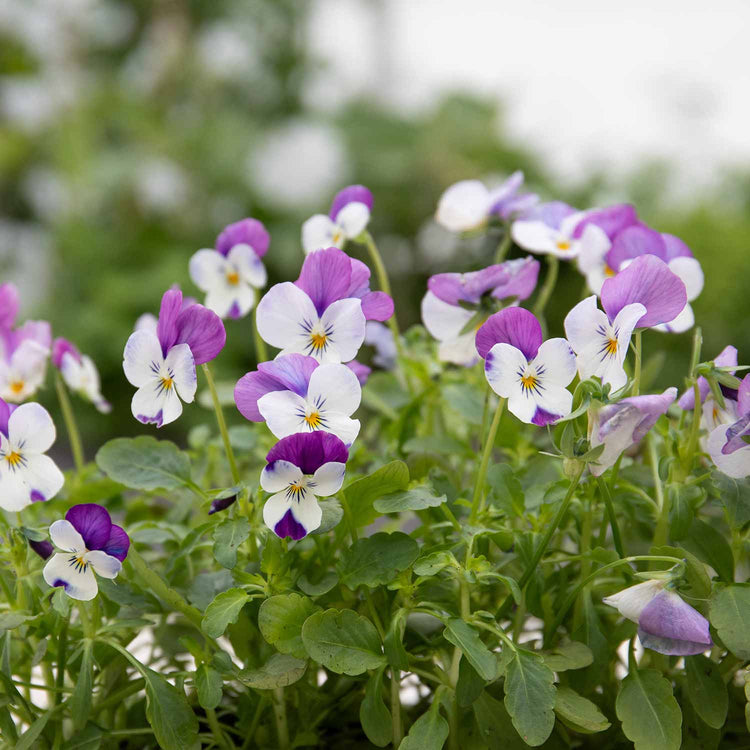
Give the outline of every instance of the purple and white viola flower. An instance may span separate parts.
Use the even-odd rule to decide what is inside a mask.
[[[750,476],[750,375],[746,375],[740,385],[736,404],[737,418],[732,424],[719,426],[712,430],[708,438],[707,447],[712,460],[718,469],[728,476],[735,478],[742,478]]]
[[[82,601],[89,601],[97,595],[98,587],[95,574],[113,580],[121,570],[130,546],[130,540],[124,529],[113,523],[107,510],[99,504],[77,504],[68,510],[64,519],[52,523],[49,530],[51,540],[58,552],[49,559],[43,570],[44,580],[52,587],[62,586],[71,598]]]
[[[621,615],[638,624],[638,636],[643,646],[662,654],[684,656],[700,654],[710,649],[713,645],[709,630],[709,621],[689,605],[674,591],[667,587],[668,580],[653,579],[632,586],[603,599],[604,603],[617,609]]]
[[[479,305],[485,300],[513,300],[517,303],[528,298],[535,289],[539,271],[539,263],[529,256],[486,267],[480,271],[465,273],[445,273],[432,276],[428,281],[428,291],[421,303],[422,320],[428,332],[439,342],[438,357],[441,361],[464,366],[472,366],[478,359],[475,344],[476,330],[463,331],[475,316]]]
[[[189,265],[190,277],[199,289],[206,293],[205,306],[218,314],[222,318],[242,318],[254,307],[256,300],[256,290],[266,286],[267,272],[261,259],[267,252],[271,240],[263,224],[255,219],[247,218],[227,226],[217,238],[216,249],[201,249],[192,256]]]
[[[299,279],[295,283],[285,282],[274,285],[262,298],[256,311],[256,322],[259,334],[267,343],[280,349],[282,354],[299,353],[311,356],[321,362],[347,362],[355,358],[364,340],[367,320],[386,321],[393,313],[393,300],[383,292],[372,292],[369,287],[370,272],[366,265],[350,257],[337,248],[329,248],[313,253],[305,258]]]
[[[0,508],[9,511],[19,511],[34,502],[45,501],[54,497],[64,485],[64,476],[52,459],[45,455],[56,439],[55,426],[48,412],[40,404],[32,402],[18,406],[10,405],[0,398]]]
[[[19,306],[19,299],[16,287],[10,283],[0,284],[0,397],[8,402],[19,403],[31,397],[44,382],[52,338],[50,324],[45,321],[28,321],[18,328],[14,328]]]
[[[59,370],[64,381],[69,388],[94,404],[98,411],[102,413],[110,413],[111,405],[102,397],[99,373],[91,358],[82,354],[73,343],[63,338],[58,338],[53,341],[52,352],[52,360],[55,367]]]
[[[373,196],[369,189],[361,185],[351,185],[340,191],[334,198],[328,215],[322,214],[314,215],[303,223],[301,240],[305,255],[326,247],[343,248],[348,240],[354,240],[362,234],[368,225],[373,205]]]
[[[666,413],[669,407],[676,399],[678,389],[671,387],[659,394],[629,397],[601,408],[592,427],[590,442],[592,448],[604,445],[603,451],[596,461],[589,465],[591,473],[595,476],[599,476],[612,466],[623,452],[630,447],[639,443],[654,425],[660,416]]]
[[[518,194],[524,179],[522,171],[516,171],[498,186],[490,189],[479,180],[465,180],[457,182],[445,190],[439,200],[435,216],[436,222],[451,232],[468,232],[479,228],[485,224],[491,216],[496,216],[504,221],[508,221],[529,211],[538,203],[538,196],[531,193]]]
[[[193,401],[197,387],[196,366],[207,362],[216,357],[225,344],[226,335],[223,323],[216,313],[197,303],[184,308],[180,289],[170,289],[163,295],[156,333],[145,328],[132,333],[125,347],[123,367],[128,381],[138,389],[132,398],[131,409],[134,417],[144,424],[152,423],[160,427],[176,420],[182,413],[182,401],[189,403]]]
[[[576,358],[567,341],[562,338],[555,338],[542,342],[541,324],[533,314],[524,308],[510,307],[495,313],[481,326],[476,336],[476,349],[485,362],[485,375],[490,386],[497,395],[508,399],[508,409],[522,422],[545,426],[570,413],[572,405],[572,394],[566,387],[576,375]]]
[[[321,526],[322,512],[316,498],[334,495],[343,486],[348,450],[340,439],[329,433],[317,431],[295,434],[282,439],[271,450],[266,457],[267,463],[261,474],[260,483],[263,490],[273,494],[266,502],[263,509],[264,523],[280,538],[290,537],[297,541]]]
[[[250,421],[265,421],[272,433],[279,439],[301,432],[323,431],[333,433],[349,446],[356,438],[360,429],[360,422],[350,418],[361,402],[361,387],[356,373],[346,365],[334,363],[321,364],[314,358],[298,354],[287,354],[269,362],[260,363],[257,370],[244,375],[235,386],[234,397],[239,411]]]
[[[534,253],[552,255],[562,259],[573,259],[583,252],[594,252],[589,248],[597,248],[609,247],[609,241],[604,231],[598,226],[593,224],[586,226],[580,235],[576,235],[576,229],[587,214],[577,210],[562,202],[555,201],[539,205],[521,219],[513,222],[511,232],[514,242],[521,247]]]

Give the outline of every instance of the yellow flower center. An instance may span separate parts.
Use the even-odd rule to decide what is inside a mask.
[[[172,389],[173,385],[173,378],[169,377],[161,377],[160,382],[163,389],[168,391]]]
[[[328,336],[324,333],[312,332],[310,335],[312,348],[316,351],[319,351],[325,348],[327,341]]]
[[[300,494],[304,491],[304,487],[302,482],[299,482],[290,484],[288,489],[291,494],[295,496]]]
[[[561,240],[556,243],[556,245],[557,249],[564,252],[569,250],[572,244],[568,241]]]
[[[528,374],[521,377],[521,385],[524,390],[532,390],[536,387],[538,380],[535,375]]]
[[[618,350],[618,343],[617,339],[609,337],[606,347],[606,354],[611,355],[615,355]]]
[[[343,238],[343,234],[341,230],[337,230],[333,235],[332,239],[332,243],[333,245],[337,246],[342,242]]]
[[[25,385],[24,381],[20,380],[15,380],[17,381],[12,381],[9,385],[10,390],[13,395],[17,396],[21,394],[24,389]]]
[[[609,265],[606,265],[604,271],[605,276],[608,277],[613,277],[617,274],[616,273]]]
[[[4,457],[11,468],[14,468],[21,464],[23,460],[21,454],[15,451],[13,451]]]
[[[238,272],[234,270],[227,272],[226,276],[226,280],[228,284],[233,286],[238,284],[240,279]]]
[[[304,417],[304,421],[310,430],[315,430],[319,428],[321,424],[322,420],[319,412],[312,412]]]

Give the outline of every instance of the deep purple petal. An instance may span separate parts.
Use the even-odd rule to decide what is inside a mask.
[[[224,497],[215,498],[211,503],[208,515],[211,515],[224,510],[230,507],[238,500],[238,494],[234,494]]]
[[[29,545],[35,553],[41,557],[44,560],[48,559],[54,551],[54,547],[51,542],[46,540],[38,541],[29,540]]]
[[[88,550],[102,549],[109,539],[112,526],[111,518],[108,512],[103,506],[93,503],[73,505],[67,512],[65,517],[81,535]]]
[[[300,276],[295,284],[309,295],[319,315],[322,315],[326,308],[336,300],[347,298],[351,280],[351,263],[349,257],[342,251],[334,247],[326,249],[317,250],[306,257],[302,267]]]
[[[352,360],[345,365],[355,373],[361,386],[365,385],[372,371],[371,368],[355,360]]]
[[[345,463],[348,459],[348,450],[342,441],[333,434],[321,431],[317,431],[309,433],[298,433],[284,438],[275,444],[266,457],[269,466],[278,460],[288,461],[299,467],[303,474],[312,475],[321,466],[326,463],[333,462]]]
[[[647,311],[638,322],[637,327],[650,327],[673,320],[687,305],[687,295],[685,286],[681,279],[669,269],[665,262],[652,255],[645,255],[635,259],[628,267],[618,273],[615,277],[607,279],[602,286],[601,297],[602,305],[610,320],[614,320],[618,313],[627,305],[634,303],[642,303]]]
[[[612,246],[606,256],[608,267],[618,271],[626,261],[645,255],[653,255],[667,262],[666,244],[661,234],[641,223],[627,227],[619,232],[613,239]]]
[[[523,308],[515,307],[510,307],[499,311],[488,318],[476,333],[476,347],[480,357],[485,358],[492,347],[498,343],[506,343],[517,348],[530,360],[534,358],[542,341],[541,325],[535,316],[529,311]]]
[[[673,235],[662,232],[661,237],[665,244],[665,261],[668,262],[677,257],[693,257],[693,254],[685,242]]]
[[[0,431],[7,439],[8,435],[8,422],[10,415],[14,409],[13,405],[9,404],[0,398]]]
[[[672,591],[665,590],[656,595],[644,608],[639,619],[639,636],[644,646],[665,654],[684,655],[700,653],[709,649],[713,644],[709,631],[709,621]]]
[[[528,255],[526,258],[510,260],[502,264],[507,273],[507,279],[493,289],[491,296],[497,299],[503,299],[514,297],[520,301],[527,299],[533,292],[536,287],[540,266],[539,262]]]
[[[569,205],[559,201],[553,201],[540,204],[531,209],[525,219],[531,221],[541,221],[548,226],[555,229],[559,229],[564,219],[578,211]]]
[[[59,369],[61,368],[63,356],[67,353],[70,353],[80,364],[81,360],[81,356],[79,351],[75,345],[66,339],[59,337],[54,340],[52,348],[52,360],[55,367]]]
[[[160,342],[162,349],[162,353],[166,357],[169,349],[177,343],[177,323],[178,317],[183,306],[183,299],[181,289],[173,287],[165,292],[162,298],[159,313],[157,327],[157,336]]]
[[[389,319],[394,313],[394,304],[392,298],[384,292],[378,291],[373,292],[369,292],[361,298],[362,306],[362,311],[366,320],[385,321]]]
[[[750,436],[750,414],[745,414],[732,424],[726,428],[725,435],[726,441],[721,449],[721,453],[725,455],[729,455],[737,451],[748,447],[748,442],[744,439]]]
[[[218,236],[215,247],[218,252],[226,256],[233,247],[238,244],[247,244],[253,249],[258,257],[263,257],[267,252],[270,242],[270,236],[262,222],[252,218],[247,218],[228,225]]]
[[[125,560],[130,546],[130,540],[128,535],[123,528],[118,525],[112,524],[109,536],[106,542],[101,549],[107,554],[120,560],[121,562]]]
[[[196,366],[208,362],[215,358],[224,347],[226,340],[226,333],[223,322],[216,313],[200,304],[195,304],[181,311],[177,317],[176,326],[176,338],[173,344],[186,343],[190,347]]]
[[[0,328],[5,329],[10,329],[14,324],[18,313],[19,305],[19,296],[17,288],[14,284],[8,282],[0,285]]]
[[[294,540],[298,540],[303,538],[307,532],[304,526],[297,522],[292,513],[290,508],[274,528],[274,532],[278,537],[282,538],[290,537]]]
[[[332,202],[329,214],[330,219],[335,221],[338,214],[344,207],[350,203],[355,202],[364,203],[371,212],[374,203],[371,191],[363,185],[351,185],[341,190],[334,198]]]
[[[602,229],[610,240],[626,228],[638,222],[635,208],[629,204],[616,204],[605,208],[592,210],[577,224],[572,236],[577,239],[581,237],[587,225],[593,224]]]
[[[533,424],[540,426],[545,426],[553,423],[562,417],[564,415],[558,414],[553,414],[537,407],[536,411],[531,420]]]

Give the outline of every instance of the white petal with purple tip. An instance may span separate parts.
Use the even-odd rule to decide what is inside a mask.
[[[742,478],[750,476],[750,444],[746,447],[726,454],[721,451],[727,443],[727,431],[731,425],[722,425],[713,430],[708,437],[707,448],[713,462],[721,472],[732,478]]]
[[[299,482],[303,476],[302,471],[294,464],[290,462],[282,460],[277,460],[265,467],[262,471],[260,479],[260,483],[263,490],[270,493],[279,492],[291,484]]]
[[[637,623],[643,610],[659,592],[663,591],[664,581],[653,579],[627,588],[610,596],[603,598],[604,603],[617,609],[621,615],[632,621]]]
[[[57,553],[48,560],[43,570],[43,576],[48,585],[53,587],[63,585],[67,595],[74,599],[81,601],[89,601],[97,595],[98,588],[91,564],[81,564],[72,553]]]
[[[35,454],[27,454],[25,458],[26,464],[23,477],[32,495],[32,499],[45,500],[51,499],[62,489],[64,482],[64,475],[51,458],[47,455]]]

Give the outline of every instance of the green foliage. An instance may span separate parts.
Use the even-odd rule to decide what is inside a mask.
[[[366,685],[364,698],[360,706],[360,721],[364,732],[370,742],[379,747],[384,747],[391,741],[392,725],[392,717],[383,700],[382,693],[382,687],[383,667],[372,673]]]
[[[353,590],[362,584],[371,587],[388,584],[394,579],[397,573],[406,569],[416,560],[419,550],[417,543],[407,535],[400,532],[395,532],[390,534],[380,533],[357,541],[346,551],[338,565],[339,580]]]
[[[273,596],[263,602],[258,613],[258,626],[266,641],[282,653],[291,655],[300,659],[307,658],[307,653],[301,638],[302,627],[306,619],[320,609],[305,597],[294,593]]]
[[[733,654],[741,659],[750,659],[750,633],[746,624],[750,621],[750,585],[728,585],[715,591],[710,602],[710,619],[722,641]]]

